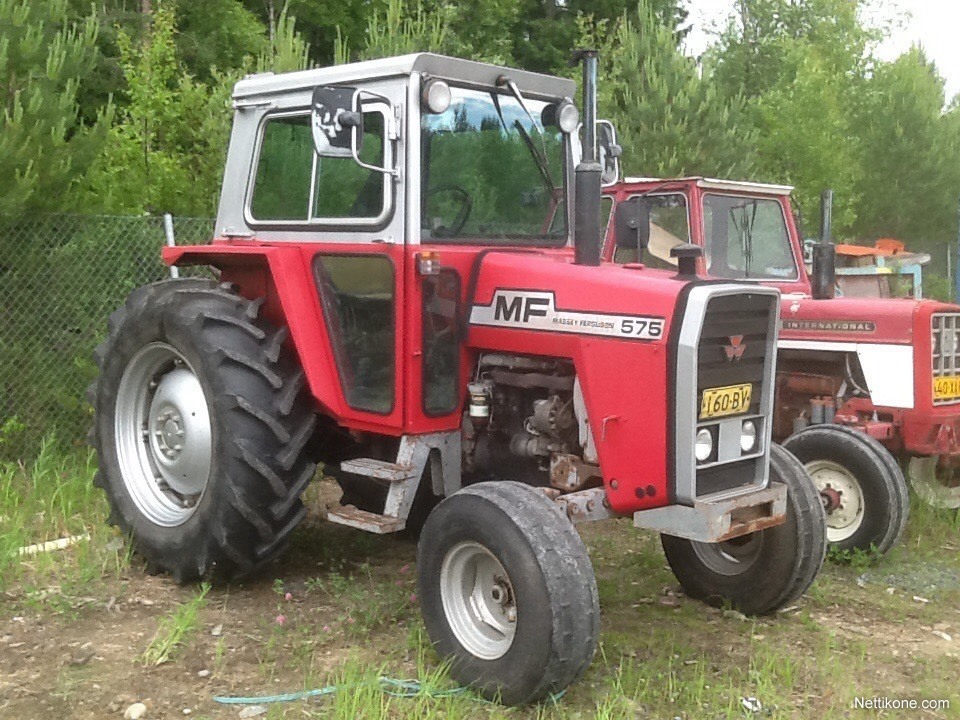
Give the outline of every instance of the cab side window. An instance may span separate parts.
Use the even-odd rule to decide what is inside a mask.
[[[650,208],[650,238],[648,247],[643,258],[643,263],[649,267],[663,269],[677,269],[676,259],[670,257],[670,250],[675,246],[689,242],[689,229],[686,199],[682,193],[645,196]],[[637,250],[630,248],[616,248],[614,260],[617,264],[637,262]]]
[[[349,405],[357,409],[386,414],[392,410],[394,402],[395,351],[395,281],[393,265],[388,257],[381,255],[347,255],[317,254],[314,261],[315,280],[319,289],[328,328],[330,332],[343,391]]]
[[[315,156],[309,114],[302,114],[268,117],[263,127],[250,204],[250,213],[255,220],[292,222],[328,221],[334,225],[337,219],[374,219],[382,214],[385,204],[386,175],[363,168],[351,158]],[[364,112],[364,135],[359,154],[362,161],[372,165],[382,165],[385,147],[383,115],[377,111]]]

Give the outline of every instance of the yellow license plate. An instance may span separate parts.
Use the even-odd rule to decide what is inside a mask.
[[[954,375],[934,378],[934,400],[940,400],[955,399],[960,398],[960,376]]]
[[[703,392],[699,415],[700,419],[728,416],[748,412],[752,396],[752,384],[746,384],[737,385],[706,389]]]

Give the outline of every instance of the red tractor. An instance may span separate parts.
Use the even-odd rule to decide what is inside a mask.
[[[676,271],[672,249],[691,243],[705,250],[697,269],[706,276],[778,288],[781,292],[781,331],[778,345],[773,436],[801,459],[820,490],[827,513],[829,541],[838,548],[887,551],[901,536],[908,513],[908,491],[902,472],[892,453],[907,464],[909,478],[919,497],[939,507],[960,508],[960,474],[953,473],[960,456],[960,307],[930,300],[835,298],[833,246],[829,243],[831,195],[825,193],[821,223],[821,241],[805,249],[790,206],[790,187],[694,177],[673,179],[628,178],[605,189],[608,221],[604,259],[633,267],[640,261],[652,276]],[[813,262],[808,273],[804,254]]]
[[[419,598],[428,635],[459,681],[508,704],[527,703],[563,689],[585,672],[598,642],[599,608],[593,569],[574,523],[620,516],[662,533],[666,556],[688,595],[764,614],[796,599],[812,582],[826,554],[825,519],[816,490],[797,458],[771,442],[775,347],[780,307],[778,290],[741,283],[704,281],[695,274],[695,248],[679,250],[679,272],[653,274],[600,263],[601,168],[596,141],[596,52],[584,51],[583,137],[572,81],[426,53],[287,74],[249,76],[234,91],[235,114],[214,240],[208,245],[165,249],[167,264],[212,266],[220,280],[176,279],[138,288],[110,319],[108,337],[97,353],[101,374],[92,389],[99,473],[116,521],[151,567],[185,581],[245,576],[277,556],[306,512],[300,498],[319,464],[343,486],[341,505],[330,508],[328,520],[375,533],[417,530]]]

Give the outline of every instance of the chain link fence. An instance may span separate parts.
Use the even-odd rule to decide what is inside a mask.
[[[11,222],[0,221],[0,459],[26,459],[35,454],[42,441],[49,438],[67,446],[84,442],[91,416],[84,392],[97,373],[92,351],[105,335],[107,318],[135,287],[168,277],[169,272],[159,258],[165,240],[162,217],[96,216],[58,214]],[[174,225],[177,244],[195,244],[209,241],[214,226],[211,218],[175,218]]]

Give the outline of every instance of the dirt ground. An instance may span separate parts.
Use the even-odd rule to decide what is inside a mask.
[[[217,704],[215,695],[262,695],[319,687],[351,674],[421,679],[437,667],[423,633],[416,601],[415,544],[390,537],[373,537],[311,519],[298,532],[289,553],[265,574],[240,584],[213,589],[199,602],[197,586],[178,587],[166,576],[148,576],[136,558],[118,579],[91,581],[82,594],[66,595],[57,587],[8,591],[0,609],[0,719],[120,718],[134,702],[144,703],[147,719],[183,717],[242,718],[243,706]],[[957,671],[960,666],[960,577],[953,538],[922,552],[906,546],[874,565],[829,563],[807,597],[773,618],[751,619],[684,598],[666,565],[655,537],[638,533],[619,520],[583,530],[597,571],[603,615],[602,645],[587,676],[553,706],[510,711],[464,697],[453,704],[425,701],[436,717],[664,717],[668,718],[771,717],[960,717]],[[153,640],[165,637],[182,607],[196,601],[198,618],[186,627],[169,661],[154,666],[143,659]],[[263,717],[348,716],[332,697],[269,706]],[[952,707],[881,712],[856,709],[857,696],[949,701]],[[379,717],[415,717],[410,700],[394,700]]]

